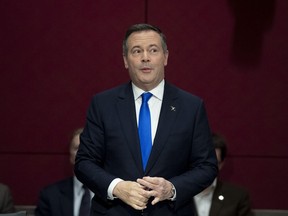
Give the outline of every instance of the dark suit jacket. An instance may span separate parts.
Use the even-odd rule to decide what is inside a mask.
[[[145,211],[150,215],[191,215],[193,211],[192,197],[206,187],[211,184],[217,173],[217,165],[214,148],[211,141],[210,131],[203,103],[201,99],[165,82],[164,95],[157,130],[149,160],[145,172],[143,172],[137,125],[135,106],[131,83],[120,86],[95,95],[88,110],[86,125],[84,130],[80,137],[80,146],[76,156],[75,175],[95,193],[92,203],[94,215],[138,215],[142,211],[136,211],[118,199],[111,201],[107,200],[107,189],[112,180],[118,177],[127,180],[136,181],[136,179],[145,176],[163,177],[173,183],[177,192],[177,201],[163,201],[153,206],[149,205]]]
[[[209,216],[253,216],[253,214],[251,210],[251,205],[250,201],[249,194],[244,188],[225,182],[222,182],[218,180],[216,186],[212,199],[212,202],[209,214]],[[223,196],[225,198],[223,200],[219,199],[220,196]]]
[[[10,213],[15,211],[14,205],[12,197],[10,190],[8,186],[0,183],[0,213]]]
[[[73,201],[74,197],[73,190],[73,177],[71,177],[64,180],[60,181],[48,186],[41,191],[40,194],[37,206],[35,210],[35,215],[38,216],[73,216],[73,205],[74,205]]]

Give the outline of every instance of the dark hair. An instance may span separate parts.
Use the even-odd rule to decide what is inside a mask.
[[[216,133],[212,133],[212,139],[214,146],[215,150],[216,148],[220,149],[221,153],[221,161],[225,161],[224,160],[227,154],[227,146],[225,138],[221,135]]]
[[[162,47],[165,53],[167,50],[167,44],[166,37],[158,27],[150,25],[151,24],[134,24],[136,25],[132,25],[126,32],[125,37],[123,41],[123,54],[126,56],[128,52],[127,41],[130,35],[135,32],[148,31],[152,31],[156,32],[160,35],[161,39]]]

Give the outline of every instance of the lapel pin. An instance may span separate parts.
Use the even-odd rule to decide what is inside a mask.
[[[218,198],[221,202],[222,201],[224,200],[224,196],[223,195],[219,195]]]
[[[175,112],[176,111],[176,107],[172,106],[170,106],[172,112],[173,110]]]

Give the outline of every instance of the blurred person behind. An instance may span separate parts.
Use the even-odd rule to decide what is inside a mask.
[[[15,211],[15,209],[12,196],[10,189],[7,185],[0,183],[0,214],[3,213],[11,213]]]
[[[38,201],[35,211],[35,216],[84,216],[89,215],[90,209],[88,213],[80,213],[81,200],[85,193],[85,189],[82,183],[74,176],[70,177],[62,180],[47,186],[41,190]],[[83,130],[83,128],[79,128],[74,131],[72,135],[69,147],[69,153],[70,155],[69,160],[73,168],[75,161],[75,157],[80,143],[80,139],[79,137]],[[91,202],[91,198],[94,194],[89,190],[89,203]]]
[[[200,193],[194,196],[194,202],[196,211],[196,215],[201,216],[252,216],[254,215],[251,209],[251,204],[249,195],[248,191],[244,188],[237,185],[226,182],[220,181],[219,178],[215,178],[214,182],[210,186]],[[216,133],[212,133],[212,138],[216,153],[218,164],[219,170],[221,170],[224,164],[227,153],[227,146],[226,141],[222,135]]]

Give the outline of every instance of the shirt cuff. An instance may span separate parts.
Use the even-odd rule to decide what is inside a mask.
[[[107,199],[112,200],[113,200],[118,197],[115,197],[113,195],[113,191],[116,185],[117,184],[122,181],[123,181],[122,179],[118,178],[117,178],[113,180],[110,184],[108,188],[107,195]]]
[[[172,187],[173,195],[170,199],[172,201],[176,201],[176,189],[174,185],[172,183]]]

